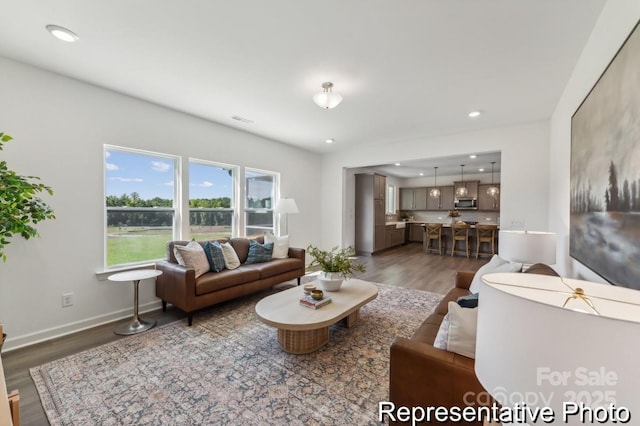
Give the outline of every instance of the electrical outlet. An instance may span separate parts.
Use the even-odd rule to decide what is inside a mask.
[[[524,227],[524,219],[512,219],[511,222],[511,227],[514,228],[519,229],[523,229]]]
[[[62,295],[62,307],[68,307],[73,305],[73,303],[74,293],[67,293]]]

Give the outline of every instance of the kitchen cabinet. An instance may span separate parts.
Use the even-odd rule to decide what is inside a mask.
[[[405,240],[405,228],[397,228],[395,224],[393,225],[387,225],[385,235],[385,247],[388,248],[398,246],[404,244]]]
[[[386,176],[381,175],[377,174],[374,174],[374,198],[379,199],[383,199],[383,201],[386,197]]]
[[[355,203],[355,248],[357,252],[370,254],[383,249],[386,247],[385,212],[386,176],[372,173],[373,174],[359,174],[355,175],[356,180]]]
[[[408,226],[410,226],[409,239],[410,242],[422,242],[423,240],[423,234],[424,230],[423,229],[422,224],[417,223],[413,223]]]
[[[500,194],[495,198],[487,194],[487,189],[492,186],[491,184],[479,184],[478,206],[478,210],[491,211],[500,211]],[[494,184],[493,186],[500,188],[500,184]]]
[[[418,187],[416,188],[400,188],[400,210],[427,210],[427,187]]]
[[[449,210],[453,209],[454,201],[454,186],[441,186],[437,188],[440,189],[440,197],[436,198],[432,198],[429,194],[427,200],[427,210],[433,211],[444,210]],[[429,193],[432,188],[427,188]]]
[[[466,187],[468,191],[468,195],[464,198],[478,198],[479,188],[479,181],[475,180],[477,181],[463,181],[465,182],[457,181],[459,182],[454,182],[454,192],[455,190],[456,192],[459,187],[466,186]]]

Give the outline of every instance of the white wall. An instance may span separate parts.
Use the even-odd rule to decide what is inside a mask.
[[[292,245],[302,247],[320,240],[319,226],[304,226],[309,223],[320,224],[317,195],[320,191],[320,156],[276,142],[15,62],[0,57],[0,130],[15,137],[0,154],[10,167],[21,174],[38,176],[55,191],[54,197],[43,197],[54,208],[57,218],[37,225],[41,238],[29,240],[14,238],[6,251],[8,261],[0,266],[0,318],[9,336],[4,348],[6,350],[132,314],[132,284],[118,284],[98,279],[95,272],[103,269],[104,243],[103,144],[111,144],[280,172],[282,194],[296,200],[301,212],[288,218]],[[141,307],[148,309],[158,306],[152,282],[141,283]],[[61,308],[61,295],[68,292],[75,293],[75,306]]]
[[[476,153],[501,151],[501,228],[514,229],[510,224],[515,220],[524,222],[524,228],[528,230],[548,230],[548,224],[549,129],[548,121],[513,126],[445,136],[437,138],[373,146],[362,146],[323,157],[322,170],[322,222],[323,236],[322,243],[324,247],[353,245],[355,232],[354,224],[353,171],[346,168],[364,167],[368,165],[398,162],[419,158],[440,157]]]
[[[571,118],[640,18],[640,0],[617,0],[607,2],[598,20],[552,116],[550,132],[551,146],[549,161],[550,165],[550,189],[549,218],[550,230],[558,234],[558,263],[556,268],[560,274],[600,282],[605,281],[583,265],[569,257],[569,225],[570,207],[569,202],[570,184]]]

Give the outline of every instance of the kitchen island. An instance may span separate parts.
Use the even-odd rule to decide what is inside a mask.
[[[412,242],[421,242],[426,253],[426,223],[439,223],[437,222],[433,222],[417,221],[413,221],[406,221],[406,227],[409,228],[407,241]],[[443,223],[442,222],[445,247],[445,254],[450,255],[451,253],[452,241],[451,222]],[[477,237],[476,228],[476,223],[470,226],[469,236],[470,256],[476,256]],[[495,249],[497,255],[498,249],[498,232],[496,232]],[[479,223],[477,225],[495,225],[495,223],[485,222]],[[486,252],[486,248],[482,250]]]

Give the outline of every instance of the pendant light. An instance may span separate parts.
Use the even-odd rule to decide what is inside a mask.
[[[492,166],[492,178],[491,185],[486,191],[487,194],[492,197],[497,197],[499,193],[500,192],[498,187],[494,185],[494,166],[495,162],[491,162]]]
[[[468,196],[468,190],[464,182],[463,171],[464,165],[461,165],[461,186],[459,186],[456,190],[456,196],[460,197],[464,197]]]
[[[430,191],[430,196],[433,198],[439,198],[441,193],[440,189],[437,186],[437,170],[438,166],[434,167],[434,186]]]

